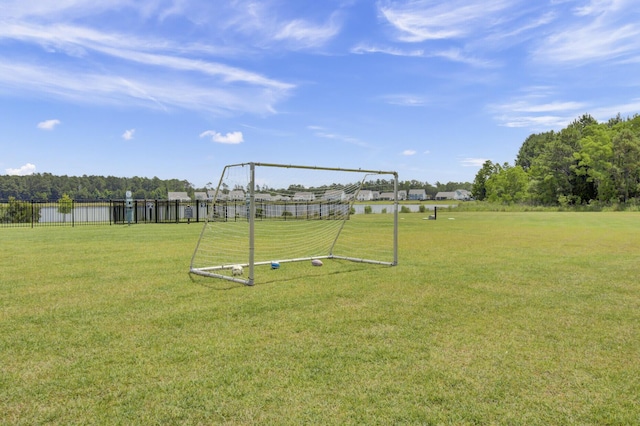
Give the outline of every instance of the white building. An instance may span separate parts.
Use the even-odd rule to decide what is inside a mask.
[[[296,192],[293,197],[293,201],[315,201],[316,197],[315,196],[312,192]]]
[[[191,199],[188,195],[187,192],[168,192],[168,200],[171,201],[179,200],[180,201],[191,201]]]
[[[425,189],[410,189],[408,195],[408,199],[411,200],[425,200],[427,199],[427,195]]]
[[[370,201],[374,200],[374,196],[373,191],[369,190],[362,190],[358,192],[357,199],[359,201]]]
[[[342,190],[327,190],[322,198],[327,201],[344,201],[346,198],[345,192]]]
[[[472,199],[472,195],[470,191],[461,189],[450,192],[437,192],[435,199],[438,200],[445,200],[450,199],[454,200],[467,201]]]
[[[230,191],[227,197],[227,200],[232,201],[244,201],[245,199],[245,192],[242,190],[233,190],[231,191]]]
[[[266,193],[255,193],[254,196],[255,201],[272,201],[272,197],[270,194]]]

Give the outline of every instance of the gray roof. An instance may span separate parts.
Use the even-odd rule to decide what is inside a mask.
[[[194,194],[194,198],[197,200],[205,200],[209,197],[208,196],[206,192],[195,192]]]
[[[191,201],[191,199],[188,195],[187,192],[168,192],[168,200],[170,200]]]
[[[438,192],[436,195],[436,199],[446,199],[465,200],[470,199],[472,194],[469,190],[459,189],[454,191],[448,192]]]

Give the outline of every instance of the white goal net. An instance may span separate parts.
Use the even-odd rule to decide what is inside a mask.
[[[281,263],[332,259],[393,266],[397,264],[398,215],[397,172],[253,163],[225,166],[216,188],[210,190],[207,206],[207,218],[191,261],[191,273],[253,285],[260,268],[279,267]],[[371,205],[376,205],[376,213],[372,213]]]

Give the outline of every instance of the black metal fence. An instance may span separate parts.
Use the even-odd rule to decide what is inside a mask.
[[[55,201],[22,201],[13,199],[5,201],[0,200],[0,227],[70,226],[91,225],[110,225],[144,223],[181,223],[200,222],[205,220],[209,208],[209,203],[205,201],[153,200],[133,200],[129,206],[125,200],[93,201],[89,200]]]
[[[10,199],[6,201],[0,200],[0,227],[72,226],[89,225],[108,225],[148,223],[180,223],[203,222],[213,208],[211,218],[217,221],[230,221],[247,220],[249,208],[245,201],[219,201],[213,204],[205,200],[191,201],[167,200],[117,200],[101,201],[79,200],[41,201],[23,201]],[[348,218],[350,211],[348,202],[274,202],[256,203],[256,220],[324,220]]]

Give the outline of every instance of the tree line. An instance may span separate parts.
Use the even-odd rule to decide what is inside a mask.
[[[508,204],[517,203],[526,203],[534,205],[578,205],[598,203],[605,206],[617,203],[636,203],[640,197],[640,116],[636,114],[632,117],[622,118],[619,114],[606,122],[599,122],[588,114],[584,114],[560,131],[550,131],[530,135],[523,143],[513,165],[506,163],[501,164],[486,161],[476,175],[472,190],[475,199]]]
[[[167,199],[168,192],[188,192],[192,197],[195,190],[192,184],[185,180],[174,179],[164,180],[157,178],[132,177],[128,178],[109,176],[58,176],[47,173],[37,173],[32,175],[22,176],[0,175],[0,200],[16,199],[14,200],[57,201],[66,195],[72,199],[79,200],[101,200],[124,199],[126,191],[131,191],[134,199],[155,199],[162,200]]]
[[[196,191],[206,191],[211,188],[209,183],[206,188],[197,188],[187,180],[172,179],[164,180],[157,178],[132,177],[128,178],[109,176],[58,176],[48,173],[38,173],[25,176],[0,175],[0,200],[39,201],[57,201],[62,199],[65,195],[74,200],[105,200],[124,199],[126,191],[131,191],[134,199],[146,199],[163,200],[168,198],[168,192],[186,192],[192,199]],[[405,180],[398,183],[398,190],[424,189],[429,197],[434,198],[437,192],[449,192],[459,189],[471,190],[472,186],[471,182],[452,182],[431,184],[417,180]],[[366,182],[366,189],[382,192],[393,191],[393,180],[378,179]],[[306,189],[302,184],[292,184],[286,189],[274,189],[266,186],[256,189],[266,192],[273,191],[283,193]]]

